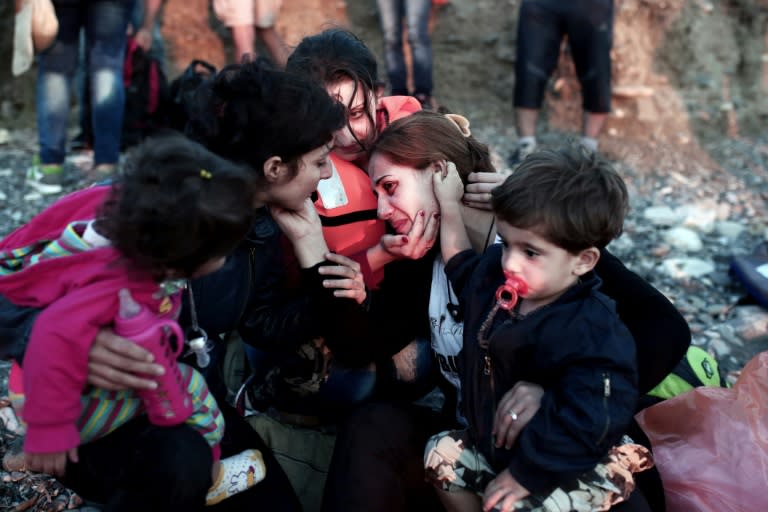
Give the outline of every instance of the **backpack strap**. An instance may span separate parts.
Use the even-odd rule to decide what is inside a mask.
[[[133,61],[134,55],[137,51],[140,48],[134,38],[129,38],[126,50],[126,55],[124,59],[123,72],[123,77],[124,85],[126,88],[130,86],[132,75],[133,77]]]

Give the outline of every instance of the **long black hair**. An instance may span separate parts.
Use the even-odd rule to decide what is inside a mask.
[[[307,78],[326,87],[345,79],[351,79],[355,86],[351,101],[361,86],[363,90],[364,108],[372,127],[375,127],[375,121],[371,116],[371,98],[375,96],[378,89],[383,86],[378,77],[378,68],[376,58],[364,42],[353,33],[343,29],[333,28],[302,39],[287,61],[286,70]],[[363,149],[368,149],[362,141],[356,139]],[[345,107],[350,110],[353,105],[350,104]]]
[[[186,130],[189,136],[220,156],[250,165],[259,175],[263,175],[263,163],[272,156],[278,156],[296,172],[297,163],[301,156],[330,142],[334,132],[344,126],[345,116],[343,107],[330,97],[326,91],[316,83],[293,74],[272,69],[262,58],[255,61],[232,65],[223,69],[199,88]]]

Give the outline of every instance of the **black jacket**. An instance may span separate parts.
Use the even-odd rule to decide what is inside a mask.
[[[334,297],[332,289],[324,288],[322,283],[325,278],[316,271],[322,263],[307,269],[301,269],[298,284],[291,281],[287,268],[291,260],[284,247],[280,230],[266,209],[261,209],[248,236],[228,258],[223,268],[212,274],[196,279],[192,283],[199,323],[210,335],[237,330],[245,342],[267,351],[283,350],[290,351],[310,339],[322,336],[333,351],[335,344],[344,344],[346,338],[361,339],[367,322],[366,309],[352,300]],[[189,324],[189,307],[182,309],[182,324]]]
[[[471,439],[497,471],[509,468],[513,476],[532,493],[546,495],[562,482],[592,468],[624,434],[633,416],[638,396],[635,344],[628,330],[616,314],[613,301],[597,291],[601,280],[591,271],[554,302],[521,317],[498,311],[484,334],[481,327],[495,303],[494,291],[504,282],[500,261],[501,246],[494,246],[481,257],[468,250],[451,259],[446,266],[446,272],[464,308],[464,346],[459,358],[464,412],[469,422]],[[502,396],[521,380],[540,384],[545,391],[540,408],[510,450],[493,447],[492,429],[496,407]],[[481,347],[478,339],[482,335],[488,342],[487,349]],[[486,356],[490,356],[490,365],[486,364]]]

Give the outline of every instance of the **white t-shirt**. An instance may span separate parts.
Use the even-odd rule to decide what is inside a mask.
[[[458,300],[445,274],[445,266],[442,260],[442,256],[438,254],[433,263],[430,298],[428,311],[430,323],[431,337],[431,347],[436,354],[442,375],[457,389],[459,403],[461,399],[461,388],[457,365],[457,357],[462,348],[463,340],[463,322],[457,322],[449,311],[449,304],[458,307]],[[466,424],[466,420],[460,415],[460,406],[456,412],[456,417],[461,423]]]

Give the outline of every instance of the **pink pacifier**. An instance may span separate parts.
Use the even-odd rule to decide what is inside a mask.
[[[504,275],[506,279],[504,283],[496,290],[496,300],[500,308],[509,311],[516,305],[519,299],[519,296],[526,294],[528,290],[527,283],[521,278],[506,271],[505,270]]]

